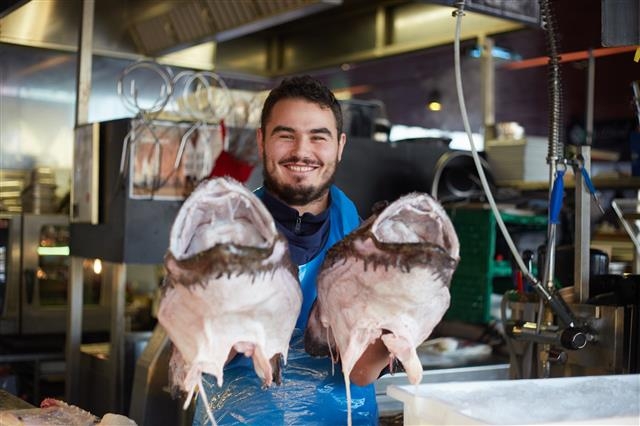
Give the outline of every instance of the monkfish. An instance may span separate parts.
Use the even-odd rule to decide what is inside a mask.
[[[302,300],[297,268],[290,259],[287,241],[276,229],[272,216],[257,197],[240,183],[230,178],[218,178],[201,183],[182,205],[171,228],[169,249],[165,257],[166,271],[157,319],[165,329],[174,347],[174,353],[170,362],[172,385],[188,394],[185,403],[187,408],[197,385],[208,409],[202,385],[202,373],[208,373],[216,377],[218,387],[223,384],[223,369],[231,350],[252,357],[255,371],[265,386],[280,380],[280,362],[286,363],[290,339],[301,308]]]
[[[305,335],[305,351],[314,356],[331,356],[335,360],[340,359],[349,397],[349,376],[355,364],[369,344],[380,337],[393,358],[401,362],[410,383],[418,384],[422,377],[422,367],[416,349],[431,333],[449,307],[450,300],[449,285],[459,259],[459,242],[453,225],[442,206],[427,194],[411,193],[378,210],[355,230],[328,251],[317,280],[317,300],[311,311]]]

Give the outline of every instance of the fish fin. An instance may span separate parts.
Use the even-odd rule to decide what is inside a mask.
[[[409,382],[413,384],[417,384],[421,382],[423,369],[422,364],[417,354],[416,350],[407,339],[391,334],[384,334],[381,338],[389,350],[402,364],[403,368],[407,374]]]
[[[308,319],[304,334],[304,344],[305,350],[310,356],[319,357],[330,356],[333,362],[338,362],[334,360],[333,353],[336,352],[334,337],[329,327],[324,326],[320,318],[320,308],[317,299],[312,306]]]
[[[363,328],[354,328],[348,338],[348,343],[343,342],[342,347],[347,346],[345,351],[342,352],[342,367],[343,371],[350,375],[354,366],[369,345],[371,341],[380,336],[381,330],[374,330]],[[337,347],[341,347],[339,343]]]
[[[389,358],[389,362],[388,369],[391,375],[395,374],[395,357],[392,355],[390,355]]]
[[[171,342],[171,354],[169,362],[169,387],[172,398],[177,398],[182,394],[186,392],[187,390],[183,388],[187,373],[187,366],[185,361],[181,354],[175,345]]]
[[[278,385],[282,385],[282,356],[279,352],[271,358],[270,362],[272,369],[272,378],[274,382]]]
[[[260,345],[256,345],[253,353],[252,358],[254,366],[254,369],[259,377],[263,380],[263,387],[267,388],[271,385],[273,378],[272,366],[269,361],[266,357]]]

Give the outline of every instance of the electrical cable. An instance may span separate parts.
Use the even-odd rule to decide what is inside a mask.
[[[473,139],[464,98],[462,83],[460,59],[460,45],[461,19],[463,15],[462,8],[453,12],[456,17],[456,23],[454,47],[455,81],[464,128],[469,140],[473,159],[477,169],[480,180],[490,206],[496,219],[497,223],[518,266],[528,280],[534,283],[538,282],[537,278],[532,275],[526,267],[506,227],[496,204],[487,179],[485,175],[479,155]]]
[[[499,228],[512,254],[513,258],[526,277],[537,286],[537,279],[529,272],[512,239],[503,221],[499,210],[496,204],[483,169],[478,152],[473,139],[467,112],[462,84],[460,57],[460,43],[461,23],[463,15],[464,0],[455,3],[457,9],[452,13],[456,18],[456,22],[454,44],[454,63],[456,87],[460,110],[465,131],[469,140],[473,160],[476,166],[480,180],[490,206]],[[510,358],[514,367],[516,378],[523,378],[523,372],[517,361],[517,355],[509,337],[505,335]],[[506,314],[507,294],[502,296],[501,307],[501,313],[503,322],[506,318]]]

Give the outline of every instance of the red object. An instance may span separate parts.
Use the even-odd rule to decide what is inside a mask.
[[[223,150],[216,161],[209,178],[225,176],[229,176],[237,180],[242,183],[246,182],[249,178],[253,169],[252,165],[236,158],[231,154]]]
[[[58,406],[62,406],[61,401],[57,400],[53,398],[45,398],[41,401],[40,408],[44,408]]]
[[[527,68],[543,66],[547,66],[549,61],[549,56],[540,57],[506,63],[502,68],[510,70],[526,69]],[[637,50],[637,46],[621,46],[617,47],[607,47],[594,49],[590,52],[595,58],[629,52]],[[589,58],[589,51],[581,51],[559,54],[559,63],[584,60]]]
[[[517,271],[516,272],[516,286],[517,292],[521,294],[524,293],[524,288],[522,272],[519,270]]]

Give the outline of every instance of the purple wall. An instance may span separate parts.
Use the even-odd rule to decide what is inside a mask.
[[[338,69],[325,70],[314,74],[336,88],[364,85],[371,86],[371,91],[354,96],[359,99],[374,99],[384,101],[391,123],[454,130],[463,130],[455,89],[454,72],[453,45],[447,45],[357,65],[346,71]],[[636,115],[632,105],[631,81],[640,79],[640,64],[633,61],[634,51],[596,59],[595,105],[594,118],[596,126],[595,147],[617,149],[626,144],[628,134],[636,125]],[[495,107],[496,121],[518,121],[529,135],[546,136],[548,131],[548,109],[547,66],[519,70],[506,70],[496,60],[495,87]],[[600,0],[555,0],[560,52],[566,53],[601,48]],[[583,126],[586,107],[587,61],[562,63],[564,121],[567,128],[576,123]],[[518,53],[525,59],[548,55],[545,34],[540,28],[530,28],[494,36],[495,45]],[[479,131],[481,126],[480,80],[480,63],[478,59],[463,57],[463,81],[472,130]],[[435,114],[425,109],[427,96],[432,89],[438,89],[442,94],[443,110]],[[465,52],[473,46],[472,41],[462,44],[461,50]]]

